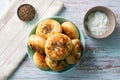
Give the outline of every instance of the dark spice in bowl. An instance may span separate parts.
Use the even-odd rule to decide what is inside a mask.
[[[25,4],[21,5],[18,9],[17,13],[19,18],[24,21],[29,21],[33,19],[35,15],[35,9],[32,5],[28,4]]]

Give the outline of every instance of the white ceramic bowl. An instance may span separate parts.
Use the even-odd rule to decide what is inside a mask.
[[[103,6],[98,6],[94,7],[89,10],[88,11],[85,15],[84,18],[83,25],[85,30],[87,34],[94,38],[100,39],[108,37],[110,35],[111,35],[115,28],[116,24],[116,19],[114,13],[109,9]],[[109,20],[108,31],[102,35],[95,35],[91,33],[90,32],[87,27],[86,23],[88,16],[92,13],[96,11],[100,11],[106,14]]]

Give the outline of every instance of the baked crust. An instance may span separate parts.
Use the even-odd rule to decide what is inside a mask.
[[[64,60],[58,61],[53,60],[49,58],[46,56],[45,60],[50,69],[51,69],[55,71],[60,71],[64,70],[67,66],[68,65]]]
[[[73,26],[75,25],[70,22],[64,22],[64,24],[63,22],[61,26],[62,26],[63,33],[64,33],[70,37],[72,39],[79,39],[79,32],[75,26]]]
[[[42,36],[42,37],[46,39],[50,36],[57,33],[62,33],[62,26],[61,28],[60,23],[55,20],[50,19],[40,22],[36,30],[36,35]]]
[[[81,42],[80,43],[79,39],[74,39],[72,40],[73,48],[70,55],[66,58],[67,63],[70,64],[77,64],[80,59],[82,55],[83,49]]]
[[[32,34],[34,35],[31,35],[28,39],[28,44],[30,48],[36,51],[38,51],[42,53],[44,53],[44,49],[46,41],[45,39],[39,36]]]
[[[45,46],[45,52],[47,56],[53,60],[62,60],[66,58],[71,52],[72,48],[72,42],[70,38],[66,35],[62,34],[55,34],[53,35],[47,39]]]
[[[38,52],[36,51],[33,56],[33,60],[35,65],[39,68],[44,70],[48,70],[49,68],[46,63],[45,59],[45,55],[40,53],[41,52]]]

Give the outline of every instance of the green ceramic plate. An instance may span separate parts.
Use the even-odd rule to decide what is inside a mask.
[[[46,19],[42,19],[41,21],[46,20],[46,19],[54,19],[54,20],[57,20],[60,24],[66,21],[69,21],[69,20],[66,19],[58,16],[54,16],[54,17],[46,18]],[[80,34],[79,37],[82,44],[83,45],[84,51],[82,55],[83,58],[83,55],[85,51],[85,40],[82,31],[80,30],[80,27],[78,27],[76,26],[79,31]],[[42,70],[42,71],[50,72],[50,73],[61,73],[69,70],[76,66],[77,64],[76,65],[70,65],[64,71],[61,71],[61,72],[56,72],[51,70],[47,70],[47,71],[46,70]],[[27,52],[30,59],[33,62],[33,54],[34,54],[34,51],[27,45]],[[31,34],[35,34],[36,28],[37,28],[37,25],[32,30],[29,35],[30,36]],[[71,22],[71,21],[70,21]],[[81,58],[82,59],[82,58]],[[79,61],[80,62],[80,61]],[[41,69],[40,70],[41,70]]]

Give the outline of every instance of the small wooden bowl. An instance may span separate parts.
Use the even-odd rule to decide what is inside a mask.
[[[100,39],[108,37],[110,35],[111,35],[115,28],[116,23],[116,19],[114,13],[109,9],[105,7],[101,6],[98,6],[94,7],[89,10],[88,11],[85,15],[83,24],[84,26],[84,28],[88,35],[89,35],[94,38]],[[108,31],[102,35],[95,35],[89,32],[88,27],[87,29],[86,21],[88,17],[91,13],[95,12],[96,11],[100,11],[106,14],[109,20]]]

